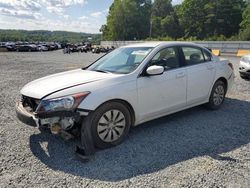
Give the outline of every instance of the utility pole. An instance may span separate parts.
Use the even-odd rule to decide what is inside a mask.
[[[152,37],[152,26],[153,22],[151,17],[150,19],[150,34],[149,32],[150,36],[149,34],[150,40]]]

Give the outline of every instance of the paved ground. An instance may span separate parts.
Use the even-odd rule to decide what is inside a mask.
[[[83,66],[98,58],[101,55],[79,54],[65,55],[60,51],[55,52],[40,53],[0,53],[0,183],[0,187],[106,187],[236,187],[250,187],[250,81],[241,80],[237,72],[239,58],[230,58],[236,68],[236,82],[228,96],[222,109],[218,111],[208,111],[202,107],[197,107],[144,124],[131,130],[128,139],[120,146],[107,150],[97,152],[93,160],[87,163],[83,163],[75,157],[73,152],[76,141],[65,141],[59,137],[45,133],[41,134],[37,129],[26,126],[17,120],[14,109],[15,101],[19,99],[19,90],[28,82],[46,75]]]

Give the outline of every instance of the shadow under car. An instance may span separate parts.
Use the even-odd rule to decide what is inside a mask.
[[[116,147],[109,149],[100,151],[95,154],[94,158],[87,163],[83,163],[74,156],[74,146],[77,140],[65,141],[48,133],[33,134],[30,138],[30,148],[34,155],[42,162],[52,169],[61,171],[78,176],[106,181],[119,181],[145,174],[155,172],[177,163],[201,156],[210,156],[217,160],[224,160],[235,161],[235,159],[228,157],[223,157],[219,154],[231,151],[249,143],[250,139],[250,128],[249,124],[250,120],[249,112],[250,108],[250,102],[227,98],[221,109],[217,111],[209,111],[200,106],[145,123],[132,129],[128,137],[124,143]],[[45,142],[47,147],[45,152],[41,144]]]

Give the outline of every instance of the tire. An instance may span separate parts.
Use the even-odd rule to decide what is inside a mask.
[[[224,101],[227,90],[226,92],[226,86],[224,82],[220,80],[219,80],[217,81],[216,81],[212,89],[210,96],[209,101],[206,105],[207,108],[211,110],[216,110],[220,108]]]
[[[89,121],[87,122],[92,125],[91,126],[87,126],[91,128],[91,134],[95,147],[103,149],[112,147],[121,144],[124,140],[128,134],[131,124],[131,116],[129,111],[127,107],[121,103],[117,102],[109,102],[102,105],[88,116]]]

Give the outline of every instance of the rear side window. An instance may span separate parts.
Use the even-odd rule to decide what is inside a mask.
[[[205,62],[205,61],[202,50],[200,48],[188,47],[182,47],[182,48],[185,58],[187,65],[194,65],[199,64]]]

